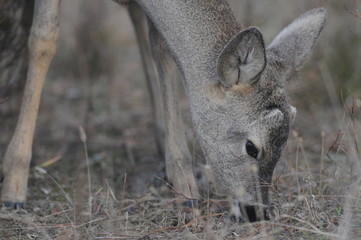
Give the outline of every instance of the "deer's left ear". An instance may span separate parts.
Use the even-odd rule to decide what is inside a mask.
[[[266,56],[264,42],[262,35],[258,28],[254,27],[251,27],[242,31],[233,37],[226,45],[220,55],[217,66],[217,70],[222,84],[226,87],[231,87],[237,84],[249,84],[258,79],[258,78],[265,68],[266,62]]]

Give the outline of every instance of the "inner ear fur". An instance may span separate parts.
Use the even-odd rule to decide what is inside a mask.
[[[258,79],[260,75],[263,71],[266,65],[266,55],[263,37],[260,31],[257,27],[251,27],[240,32],[231,39],[226,45],[220,55],[218,60],[217,69],[221,83],[228,88],[238,84],[250,84]]]
[[[271,109],[273,110],[269,110],[265,111],[263,118],[263,121],[268,124],[275,125],[273,126],[278,126],[282,124],[284,119],[284,115],[281,110],[277,109]]]

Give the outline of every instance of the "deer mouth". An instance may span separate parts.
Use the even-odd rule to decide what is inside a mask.
[[[231,208],[231,219],[237,222],[255,222],[265,220],[269,220],[269,218],[267,212],[268,207],[267,206],[253,205],[243,205],[243,204],[239,202],[234,202]]]

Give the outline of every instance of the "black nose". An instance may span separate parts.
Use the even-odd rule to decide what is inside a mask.
[[[241,205],[240,208],[244,216],[248,217],[248,221],[251,222],[255,222],[259,220],[259,217],[258,219],[257,214],[256,207],[254,206],[243,206],[243,210]]]

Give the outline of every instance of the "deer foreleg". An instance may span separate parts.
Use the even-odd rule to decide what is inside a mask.
[[[4,181],[1,195],[1,199],[7,207],[16,208],[23,207],[26,197],[29,169],[32,153],[32,144],[42,89],[45,77],[56,49],[59,27],[60,0],[36,0],[35,7],[34,18],[29,40],[30,60],[25,89],[20,114],[15,131],[5,154],[3,167]]]
[[[133,2],[128,5],[129,14],[133,24],[138,42],[139,47],[142,59],[142,63],[144,70],[148,88],[153,115],[155,122],[155,134],[157,147],[160,154],[164,154],[164,118],[162,108],[162,101],[160,92],[160,88],[156,70],[152,57],[148,36],[148,32],[147,23],[146,17],[143,11],[138,5]]]
[[[200,197],[193,172],[192,157],[188,148],[185,132],[178,102],[178,96],[176,86],[176,66],[165,43],[151,22],[149,20],[150,36],[150,41],[152,49],[153,59],[155,60],[158,71],[158,74],[160,82],[160,89],[162,95],[166,134],[165,143],[165,149],[166,171],[167,177],[173,185],[177,192],[185,197],[194,199]]]

